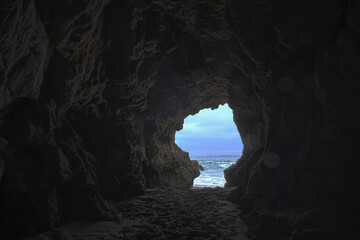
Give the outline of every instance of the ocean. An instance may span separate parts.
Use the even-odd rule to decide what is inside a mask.
[[[200,176],[194,180],[194,187],[223,187],[225,183],[224,173],[224,169],[235,163],[240,156],[241,156],[241,152],[194,152],[190,154],[190,160],[197,160],[203,167],[205,171],[200,171]]]

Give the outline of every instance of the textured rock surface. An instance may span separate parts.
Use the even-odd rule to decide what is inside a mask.
[[[231,82],[232,87],[229,96],[229,103],[234,111],[235,120],[244,143],[244,152],[237,164],[226,170],[225,175],[228,186],[240,186],[230,197],[249,209],[254,210],[251,220],[253,226],[252,233],[261,239],[275,239],[288,238],[297,231],[274,231],[273,224],[278,218],[276,212],[265,212],[269,210],[277,210],[282,217],[283,227],[274,229],[284,229],[286,224],[302,231],[314,232],[314,238],[354,239],[357,235],[356,231],[348,232],[358,221],[358,206],[359,194],[353,185],[359,182],[358,174],[354,172],[353,167],[359,156],[355,146],[359,128],[353,107],[358,105],[359,99],[356,93],[359,89],[359,26],[358,2],[352,1],[329,1],[281,3],[277,1],[256,2],[252,1],[228,1],[228,19],[239,44],[238,54],[234,54],[239,66],[244,66],[240,71],[240,76]],[[302,225],[293,223],[294,215],[301,219],[308,209],[318,209],[316,216],[304,218]],[[296,214],[285,214],[290,209],[296,210]],[[308,237],[293,236],[294,239],[307,239]]]
[[[336,239],[353,236],[359,214],[357,205],[360,201],[356,185],[359,181],[359,174],[354,166],[359,158],[357,147],[359,130],[358,123],[360,64],[360,35],[359,0],[284,1],[222,0],[155,0],[151,1],[131,0],[75,1],[3,0],[0,4],[0,214],[1,235],[10,237],[33,233],[80,216],[113,218],[118,212],[113,202],[141,193],[146,187],[162,186],[188,188],[199,171],[189,158],[174,142],[175,132],[181,129],[185,117],[204,108],[213,108],[227,102],[234,112],[234,119],[244,143],[244,153],[240,160],[225,172],[227,186],[237,186],[229,197],[241,205],[250,224],[250,233],[263,239],[298,238],[302,233],[319,237],[330,233]],[[270,230],[272,219],[278,219],[286,229],[278,235]],[[305,224],[294,223],[294,215]],[[312,216],[316,208],[320,213],[308,218],[301,216]],[[336,235],[347,231],[348,236]]]
[[[224,240],[247,240],[245,233],[247,228],[239,217],[239,206],[225,200],[226,193],[231,190],[228,188],[197,188],[189,190],[180,190],[165,188],[158,188],[156,189],[146,190],[145,194],[130,200],[119,203],[118,207],[120,210],[116,220],[112,221],[102,221],[88,222],[84,221],[72,222],[30,238],[26,238],[26,240],[47,240],[66,239],[89,240],[105,239],[109,240],[146,239],[180,239],[213,240],[221,239]]]

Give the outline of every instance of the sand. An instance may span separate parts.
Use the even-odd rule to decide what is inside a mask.
[[[119,207],[121,211],[117,221],[75,222],[70,223],[28,239],[57,240],[70,240],[74,239],[87,240],[104,239],[108,240],[123,239],[135,240],[160,239],[198,239],[215,240],[224,239],[243,240],[247,239],[244,234],[247,228],[240,218],[238,206],[225,200],[226,193],[231,189],[216,187],[218,188],[194,188],[190,190],[177,190],[165,188],[161,188],[146,190],[145,194],[125,202],[119,203]]]

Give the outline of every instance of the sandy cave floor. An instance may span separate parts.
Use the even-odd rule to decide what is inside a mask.
[[[106,240],[121,239],[137,240],[158,239],[194,239],[219,240],[224,239],[243,240],[247,239],[244,233],[247,229],[246,225],[240,220],[238,206],[225,200],[225,196],[230,189],[216,187],[218,188],[194,188],[190,190],[177,190],[165,188],[161,188],[146,190],[145,194],[128,201],[119,204],[121,213],[117,221],[79,222],[74,222],[70,223],[28,239],[57,240],[71,240],[76,239],[85,240],[102,239]]]

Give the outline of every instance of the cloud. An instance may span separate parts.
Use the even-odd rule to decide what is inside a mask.
[[[184,122],[183,129],[176,133],[176,142],[182,149],[190,151],[189,149],[200,148],[204,151],[203,149],[209,148],[209,150],[214,150],[214,146],[218,150],[233,148],[239,149],[239,145],[242,145],[235,123],[233,121],[233,116],[232,111],[226,104],[214,110],[208,109],[202,110],[196,115],[187,117]]]

